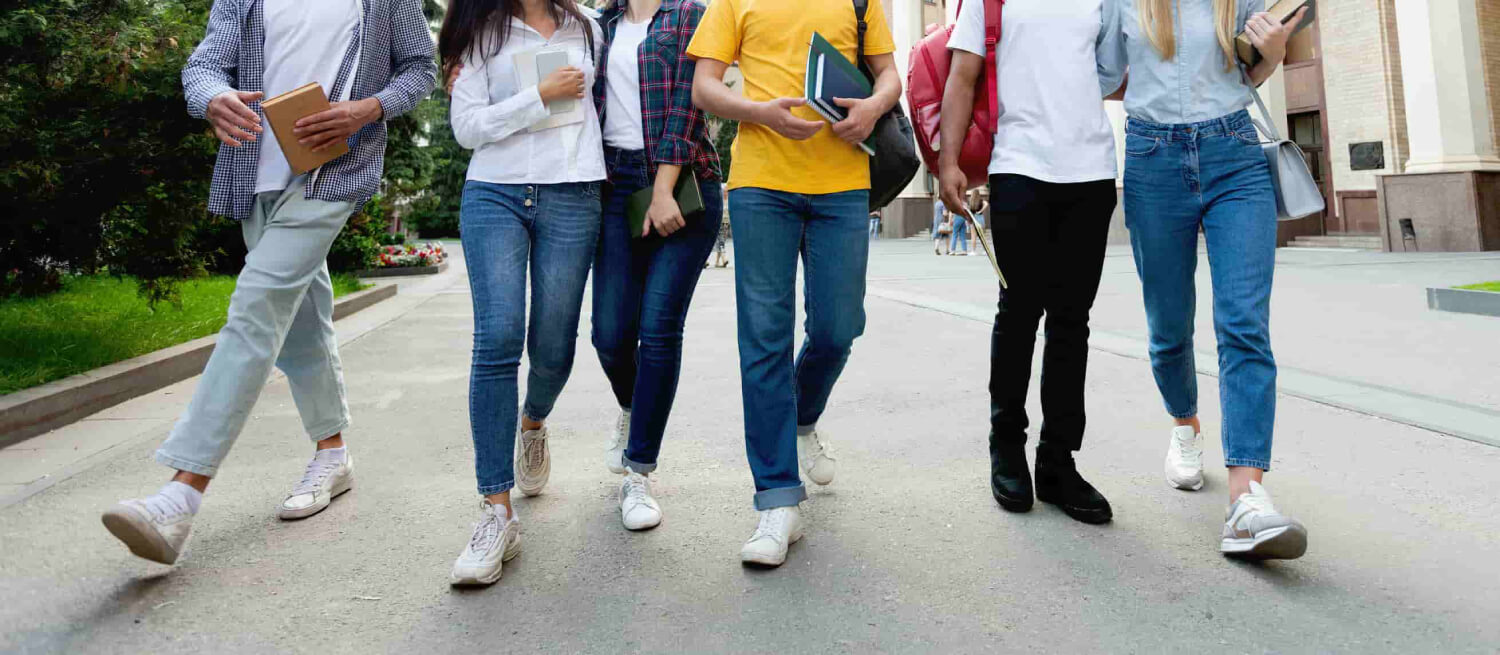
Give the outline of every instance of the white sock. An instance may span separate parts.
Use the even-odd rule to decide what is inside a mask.
[[[169,482],[159,490],[158,495],[170,500],[180,506],[187,508],[190,514],[195,515],[199,511],[203,496],[202,492],[187,484],[173,480]]]
[[[315,456],[340,462],[346,461],[347,457],[347,447],[342,446],[337,448],[316,450]]]

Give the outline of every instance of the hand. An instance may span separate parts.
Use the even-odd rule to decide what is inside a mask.
[[[847,143],[856,147],[868,137],[872,131],[881,114],[873,98],[861,99],[834,98],[834,103],[838,106],[848,110],[846,118],[832,126],[835,135]]]
[[[453,87],[463,69],[463,64],[458,64],[448,71],[445,83],[446,92],[451,96]]]
[[[206,118],[211,124],[217,138],[223,143],[232,147],[239,147],[244,142],[254,142],[263,129],[259,115],[248,107],[247,103],[257,101],[264,97],[263,93],[230,90],[222,93],[210,100],[207,107]]]
[[[956,162],[951,163],[944,161],[940,163],[939,180],[939,189],[940,197],[944,204],[955,217],[967,216],[967,206],[965,198],[968,182],[967,176]]]
[[[755,122],[765,126],[787,138],[795,140],[806,140],[822,129],[824,122],[802,120],[792,115],[789,109],[806,104],[803,98],[784,97],[760,103]]]
[[[1309,8],[1305,7],[1297,12],[1289,22],[1279,24],[1269,13],[1263,12],[1255,13],[1247,20],[1245,30],[1252,44],[1265,59],[1278,63],[1284,60],[1286,53],[1286,45],[1296,27],[1300,24]]]
[[[361,100],[332,103],[330,109],[302,118],[295,123],[293,135],[297,137],[299,143],[310,147],[315,151],[323,150],[338,142],[344,141],[366,125],[379,119],[383,114],[382,107],[375,98],[366,98]]]
[[[582,70],[569,66],[556,69],[545,78],[538,86],[538,91],[544,103],[559,99],[570,98],[583,98],[585,90],[585,76]]]
[[[647,211],[646,220],[643,226],[642,237],[648,236],[654,226],[658,234],[665,237],[685,226],[685,220],[681,213],[679,206],[669,189],[665,192],[658,188],[654,190],[651,204]]]

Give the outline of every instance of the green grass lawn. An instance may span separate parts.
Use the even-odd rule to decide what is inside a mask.
[[[231,276],[216,276],[184,282],[181,288],[181,308],[163,302],[153,312],[138,294],[135,280],[100,276],[67,278],[63,290],[41,298],[0,300],[0,390],[0,396],[215,333],[222,327],[235,281]],[[334,277],[335,296],[341,296],[364,288],[353,275],[341,274]]]
[[[1493,292],[1500,292],[1500,281],[1493,281],[1488,282],[1459,286],[1455,287],[1460,289],[1486,291]]]

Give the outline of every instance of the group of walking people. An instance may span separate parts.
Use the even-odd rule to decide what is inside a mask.
[[[205,490],[242,429],[273,366],[284,372],[315,453],[277,512],[284,520],[313,516],[353,485],[353,465],[342,436],[350,424],[334,330],[326,253],[343,224],[379,186],[386,134],[384,120],[412,109],[444,72],[451,80],[452,128],[459,143],[472,150],[459,219],[475,314],[468,404],[480,514],[450,571],[453,584],[492,584],[520,549],[521,524],[510,493],[540,494],[550,478],[549,418],[572,369],[586,282],[592,270],[592,342],[620,410],[603,451],[604,468],[619,476],[620,521],[630,531],[656,527],[664,512],[651,487],[679,380],[685,318],[704,263],[720,234],[722,172],[705,127],[704,112],[741,122],[726,193],[734,237],[737,322],[745,439],[759,521],[739,554],[745,563],[777,566],[805,532],[803,478],[825,486],[835,478],[836,462],[820,419],[864,323],[870,175],[860,143],[899,98],[901,87],[882,3],[870,3],[862,26],[847,0],[790,4],[733,0],[616,0],[597,14],[568,0],[451,0],[435,52],[419,0],[215,0],[206,35],[182,73],[190,114],[208,119],[221,142],[209,210],[241,220],[249,252],[213,355],[187,409],[155,457],[176,473],[155,495],[121,502],[102,516],[107,529],[139,556],[170,565],[181,555]],[[1211,259],[1230,499],[1220,550],[1253,557],[1297,557],[1305,550],[1306,530],[1277,512],[1260,481],[1270,462],[1275,370],[1267,331],[1276,213],[1268,173],[1244,108],[1249,96],[1226,39],[1248,29],[1266,60],[1248,72],[1251,83],[1266,79],[1283,58],[1287,31],[1257,11],[1261,0],[1008,0],[998,54],[1001,106],[990,173],[988,224],[1006,277],[991,338],[991,490],[1002,508],[1025,512],[1038,498],[1089,524],[1111,520],[1110,504],[1078,471],[1072,456],[1081,447],[1089,312],[1098,286],[1115,189],[1114,140],[1101,102],[1123,93],[1129,117],[1124,202],[1148,314],[1153,370],[1173,424],[1165,466],[1169,484],[1188,490],[1204,486],[1192,340],[1197,232],[1204,229]],[[829,126],[801,101],[808,38],[815,30],[852,59],[861,38],[874,89],[867,99],[839,100],[849,117]],[[294,175],[264,128],[259,101],[311,81],[327,88],[333,108],[298,121],[294,136],[315,149],[347,141],[352,151],[308,174]],[[950,89],[945,102],[940,194],[951,211],[962,211],[966,182],[953,157],[973,99]],[[983,1],[969,0],[957,17],[950,84],[973,87],[984,58]],[[1045,314],[1041,426],[1034,482],[1026,459],[1026,400],[1036,328]],[[540,49],[567,53],[568,65],[523,85],[516,55]],[[581,103],[586,120],[535,130],[559,100]],[[699,185],[705,211],[686,217],[674,198],[680,180]],[[642,235],[629,227],[627,198],[651,188]],[[793,353],[798,262],[804,271],[804,344]],[[723,81],[735,61],[743,78],[743,94]],[[529,363],[524,402],[517,377],[523,352]]]

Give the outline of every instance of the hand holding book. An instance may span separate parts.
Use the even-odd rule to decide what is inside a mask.
[[[299,143],[315,152],[324,150],[334,145],[345,141],[365,126],[380,119],[383,115],[383,109],[376,98],[372,97],[358,100],[331,103],[328,109],[302,118],[296,121],[293,133]]]
[[[847,110],[847,116],[831,126],[835,135],[852,146],[859,147],[869,136],[883,112],[877,105],[878,101],[872,96],[864,99],[833,98],[835,105]]]
[[[806,140],[822,129],[824,123],[817,121],[810,121],[799,119],[790,112],[791,107],[805,106],[806,102],[803,98],[783,97],[761,103],[757,106],[757,112],[753,122],[763,125],[787,138],[795,140]]]

